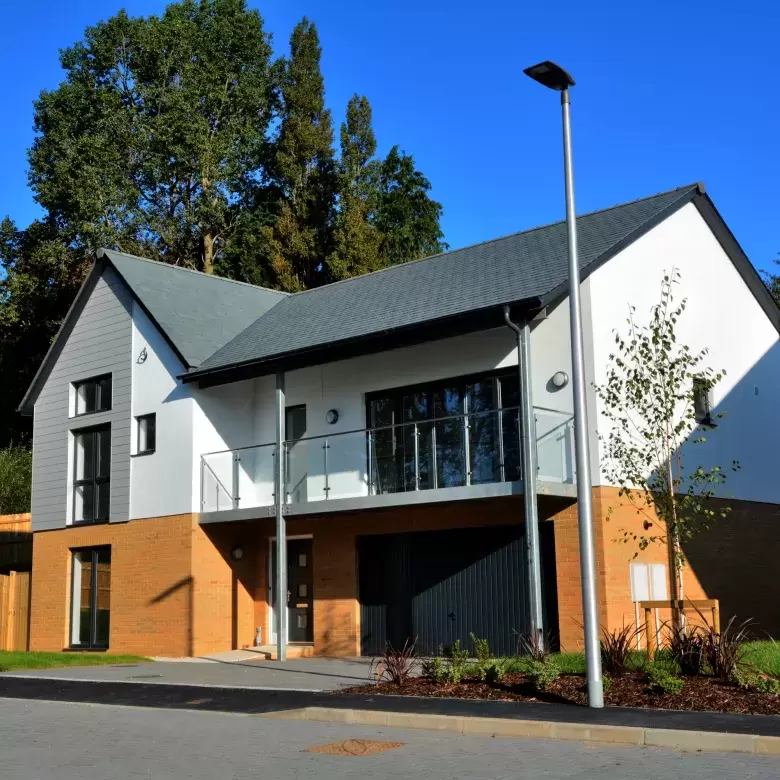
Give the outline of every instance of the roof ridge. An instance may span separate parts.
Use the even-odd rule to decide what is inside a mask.
[[[558,220],[471,244],[452,250],[446,251],[385,267],[363,274],[294,293],[289,297],[295,297],[320,290],[393,270],[436,258],[443,257],[517,236],[522,235],[549,228],[566,222],[566,218]],[[623,202],[577,215],[578,220],[582,218],[624,207],[662,196],[678,192],[682,193],[698,187],[702,192],[704,188],[702,182],[698,182],[656,193],[652,195],[640,197],[630,201]]]
[[[136,260],[198,275],[211,279],[217,280],[277,294],[283,297],[289,297],[290,293],[225,277],[220,276],[213,274],[209,274],[193,269],[182,266],[155,260],[112,249],[101,248],[98,252],[99,258],[101,252],[106,253],[111,253]]]

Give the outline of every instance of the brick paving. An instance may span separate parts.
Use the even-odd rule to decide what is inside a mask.
[[[597,745],[560,741],[469,737],[431,732],[266,719],[247,715],[147,709],[88,704],[0,699],[0,776],[5,780],[137,780],[144,777],[159,780],[240,780],[259,777],[312,778],[319,780],[360,780],[423,777],[431,780],[527,778],[594,780],[659,780],[685,778],[689,780],[776,780],[780,772],[780,759],[744,754],[688,754],[666,749]],[[347,739],[403,741],[402,747],[368,756],[336,756],[307,752],[310,747]]]

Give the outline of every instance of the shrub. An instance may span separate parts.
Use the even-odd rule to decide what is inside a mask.
[[[449,660],[450,680],[453,684],[457,684],[466,676],[469,669],[469,654],[467,650],[461,647],[459,638],[450,647],[447,654]]]
[[[631,625],[624,625],[622,629],[616,629],[610,632],[603,628],[600,645],[601,649],[602,665],[606,674],[612,677],[620,677],[632,668],[630,663],[639,629]]]
[[[444,682],[445,665],[443,660],[440,656],[436,656],[425,660],[421,663],[421,675],[435,682],[440,684]]]
[[[526,672],[527,677],[535,689],[542,691],[548,690],[551,686],[560,676],[560,669],[555,663],[548,659],[547,661],[531,661]]]
[[[533,660],[542,662],[546,661],[550,654],[552,643],[552,635],[545,636],[541,631],[536,632],[519,634],[517,636],[517,654],[521,656],[527,656]]]
[[[731,680],[741,688],[748,690],[754,690],[760,693],[773,694],[780,694],[780,680],[758,672],[755,669],[738,666],[735,670]]]
[[[667,649],[668,657],[677,664],[682,674],[686,676],[699,676],[703,669],[705,659],[704,654],[705,639],[701,628],[687,628],[681,625],[666,625],[669,639]]]
[[[420,663],[415,656],[415,643],[407,640],[402,649],[397,650],[388,642],[384,653],[376,663],[375,667],[378,681],[385,680],[400,687],[406,684]]]
[[[667,668],[660,664],[651,661],[645,668],[645,673],[647,681],[651,690],[657,692],[662,692],[668,694],[679,694],[683,688],[683,681],[670,672]]]
[[[486,680],[489,684],[494,685],[499,683],[503,680],[506,673],[506,667],[504,662],[493,661],[488,666],[486,670]]]
[[[742,664],[748,652],[747,643],[751,637],[750,628],[752,621],[748,619],[735,625],[736,618],[734,615],[728,623],[725,629],[719,632],[709,625],[703,633],[703,653],[710,670],[715,677],[724,682],[731,681],[738,667]]]
[[[474,649],[474,656],[477,660],[478,663],[485,663],[490,660],[491,656],[487,639],[481,639],[476,637],[474,633],[470,633],[470,635]]]
[[[11,514],[29,512],[31,503],[32,457],[31,450],[21,446],[9,446],[0,450],[0,514]]]
[[[602,675],[602,684],[604,693],[608,693],[612,686],[612,681],[610,677],[606,675]]]

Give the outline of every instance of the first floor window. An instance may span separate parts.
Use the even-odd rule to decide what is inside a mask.
[[[110,614],[111,552],[110,546],[75,550],[72,554],[72,583],[71,634],[70,643],[72,647],[93,648],[107,648],[109,643]]]
[[[110,410],[112,405],[112,375],[104,375],[75,383],[75,416]]]
[[[110,480],[111,432],[110,425],[106,425],[74,432],[74,508],[73,523],[107,521],[109,517],[110,501]]]
[[[709,382],[703,379],[698,378],[694,378],[693,383],[693,398],[694,414],[696,422],[703,425],[713,425],[712,416],[712,409],[711,388]]]
[[[149,414],[137,417],[138,433],[137,450],[137,454],[150,454],[154,452],[156,448],[156,414]]]

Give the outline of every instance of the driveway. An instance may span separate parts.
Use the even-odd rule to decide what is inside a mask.
[[[234,661],[212,660],[190,659],[183,661],[158,661],[145,663],[87,667],[76,667],[8,672],[0,675],[45,678],[59,680],[133,682],[233,688],[277,689],[307,691],[329,691],[365,683],[369,680],[370,659],[336,659],[318,658],[291,660],[285,662],[244,660]]]
[[[278,720],[235,714],[147,709],[101,705],[0,699],[0,750],[3,780],[135,780],[143,777],[158,780],[224,780],[254,778],[315,778],[319,780],[381,780],[424,777],[428,780],[502,780],[512,778],[555,780],[734,780],[776,780],[780,772],[778,758],[739,754],[688,754],[666,749],[545,740],[486,738],[413,730]],[[402,744],[370,755],[332,755],[309,751],[313,748],[347,740],[372,740]]]

